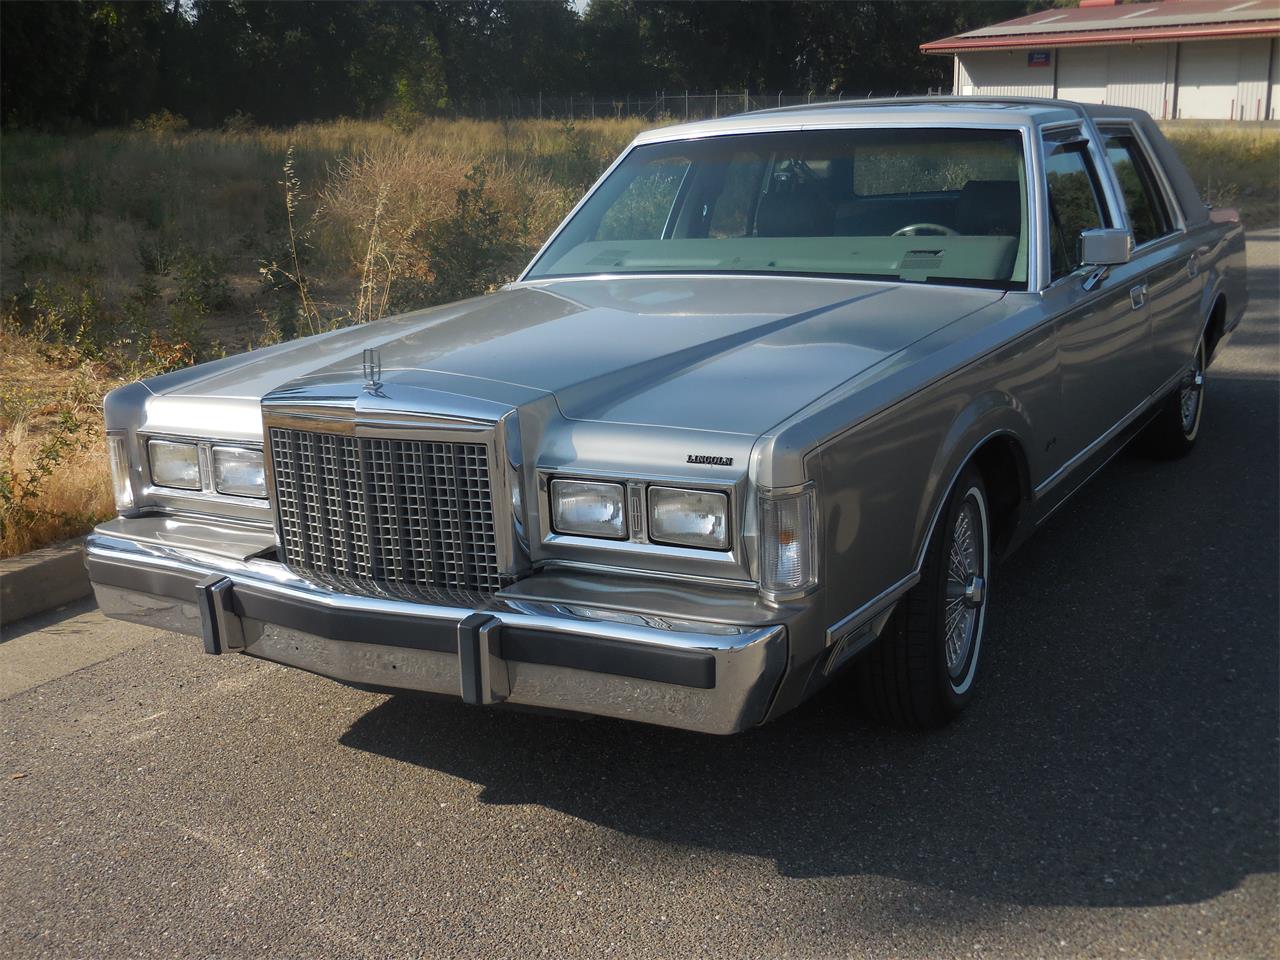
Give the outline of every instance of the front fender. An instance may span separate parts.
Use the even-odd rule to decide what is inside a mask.
[[[999,321],[975,332],[975,338],[995,339],[999,345],[821,445],[818,459],[828,623],[845,623],[864,615],[871,616],[917,580],[925,547],[939,511],[962,466],[985,444],[1001,437],[1016,445],[1016,482],[1025,497],[1030,479],[1045,472],[1052,456],[1043,449],[1054,433],[1052,420],[1061,403],[1053,327],[1038,311],[1019,317],[1009,317],[1005,331]],[[1021,333],[999,342],[1009,326]]]

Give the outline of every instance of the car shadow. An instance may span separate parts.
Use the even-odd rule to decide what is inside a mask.
[[[997,574],[984,655],[982,693],[959,723],[924,735],[871,727],[858,718],[851,684],[839,682],[810,703],[767,726],[727,739],[622,722],[530,715],[403,695],[389,699],[359,719],[341,738],[344,745],[440,771],[481,785],[483,804],[539,804],[632,837],[772,860],[785,877],[876,875],[973,897],[1021,905],[1144,906],[1200,901],[1230,889],[1252,874],[1277,872],[1277,580],[1277,383],[1273,379],[1222,379],[1195,452],[1181,463],[1154,463],[1126,453],[1099,475]]]

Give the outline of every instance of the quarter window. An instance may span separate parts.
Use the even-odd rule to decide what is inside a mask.
[[[1117,130],[1104,132],[1107,155],[1123,194],[1136,247],[1172,232],[1173,222],[1163,196],[1156,182],[1154,173],[1135,136],[1131,133]]]
[[[1085,140],[1074,138],[1061,141],[1045,139],[1045,160],[1050,223],[1049,227],[1052,276],[1055,280],[1072,272],[1081,266],[1080,235],[1085,230],[1100,228],[1111,224]]]

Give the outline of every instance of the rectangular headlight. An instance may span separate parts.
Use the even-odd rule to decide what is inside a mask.
[[[267,495],[265,479],[263,451],[255,449],[217,446],[211,448],[215,490],[220,494],[265,499]]]
[[[615,483],[568,480],[552,480],[550,488],[553,528],[557,533],[614,539],[625,539],[626,532],[623,485]]]
[[[148,445],[152,481],[157,485],[182,489],[197,490],[201,488],[198,452],[198,445],[191,443],[152,439]]]
[[[134,508],[134,499],[130,474],[130,466],[127,435],[121,434],[108,434],[107,439],[108,457],[114,498],[117,511],[122,514]]]
[[[762,589],[777,596],[801,594],[817,583],[817,570],[814,492],[810,489],[799,494],[776,498],[764,497],[760,498],[760,575]]]
[[[651,486],[648,490],[649,518],[649,538],[654,541],[667,544],[723,551],[728,549],[728,498],[724,493],[667,487]]]

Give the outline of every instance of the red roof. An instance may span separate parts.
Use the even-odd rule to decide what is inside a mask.
[[[1280,36],[1280,5],[1271,0],[1167,0],[1155,3],[1094,4],[1073,8],[1051,9],[920,45],[924,53],[950,53],[968,50],[1173,41],[1261,36]]]

